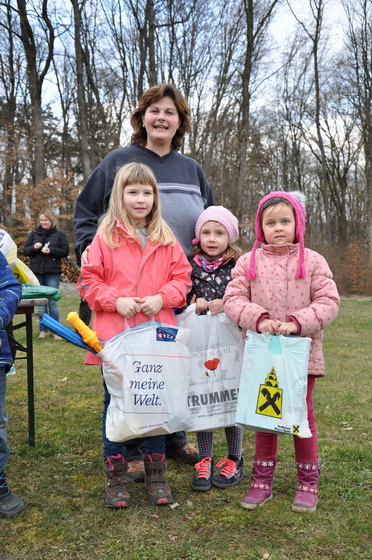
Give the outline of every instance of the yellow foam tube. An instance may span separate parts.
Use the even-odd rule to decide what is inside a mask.
[[[99,339],[95,331],[91,329],[80,319],[77,312],[70,312],[67,316],[66,320],[74,325],[75,329],[79,332],[82,337],[84,342],[94,349],[97,352],[101,351],[104,347],[104,343]]]

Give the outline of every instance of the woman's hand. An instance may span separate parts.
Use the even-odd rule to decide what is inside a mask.
[[[44,254],[49,254],[50,252],[50,251],[49,247],[42,247],[44,248],[40,251]]]
[[[34,249],[37,250],[41,248],[42,247],[42,243],[40,242],[38,242],[34,244]]]
[[[128,297],[119,297],[115,303],[115,308],[118,313],[128,319],[137,313],[141,311],[141,308],[139,302],[142,302],[141,298],[136,297],[132,298]]]
[[[158,294],[154,296],[146,296],[140,300],[140,310],[146,315],[151,317],[157,314],[163,306],[163,300],[162,295]]]

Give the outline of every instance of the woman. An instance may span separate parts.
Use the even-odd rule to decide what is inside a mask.
[[[198,217],[205,208],[214,204],[213,192],[201,168],[194,160],[183,155],[178,152],[184,136],[190,127],[189,109],[186,100],[171,83],[154,86],[145,92],[141,98],[138,107],[132,114],[130,122],[134,130],[131,145],[114,150],[107,155],[94,171],[77,199],[74,217],[76,244],[82,256],[83,265],[87,256],[82,254],[90,244],[96,231],[98,218],[106,211],[115,175],[118,169],[127,163],[136,162],[147,164],[154,172],[161,194],[162,216],[171,228],[187,255],[191,255],[192,243],[195,225]]]
[[[184,137],[190,128],[189,107],[183,95],[171,84],[160,84],[152,87],[143,93],[137,108],[133,112],[130,120],[133,129],[132,142],[129,146],[117,149],[109,153],[92,173],[76,202],[74,218],[76,245],[81,254],[82,264],[87,264],[89,247],[96,231],[98,219],[107,209],[115,175],[118,169],[127,163],[136,162],[147,164],[155,174],[161,196],[162,216],[171,228],[187,256],[191,256],[192,242],[196,222],[198,217],[205,208],[214,204],[213,192],[200,166],[193,160],[178,152]],[[190,445],[183,431],[166,437],[167,454],[189,464],[195,464],[199,457],[197,449]],[[137,478],[142,480],[143,474],[142,464]],[[136,479],[136,475],[130,467],[127,473]]]
[[[30,234],[22,252],[30,258],[30,268],[35,274],[41,285],[52,287],[58,289],[62,270],[61,265],[61,259],[68,256],[69,252],[69,244],[66,236],[63,231],[57,228],[57,219],[53,212],[48,209],[43,209],[39,215],[39,226]],[[48,300],[48,306],[39,306],[39,316],[47,312],[55,320],[59,320],[58,304],[56,301]],[[47,337],[47,330],[43,325],[39,325],[40,332],[38,338],[42,339]],[[53,334],[55,340],[61,340],[60,336]]]

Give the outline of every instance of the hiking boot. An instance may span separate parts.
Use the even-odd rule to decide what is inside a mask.
[[[198,449],[189,442],[180,448],[173,450],[167,452],[167,456],[170,457],[175,458],[179,461],[186,464],[194,465],[198,462],[200,458]]]
[[[157,453],[146,454],[144,459],[145,475],[145,488],[150,500],[153,505],[163,505],[173,502],[170,489],[166,480],[165,481],[164,473],[167,467],[167,463],[165,461],[165,456]]]
[[[129,462],[128,463],[127,477],[131,480],[135,482],[143,482],[145,478],[144,461],[142,460],[137,460]]]
[[[6,482],[6,477],[3,471],[0,475],[0,518],[5,518],[9,519],[17,516],[24,511],[25,507],[24,502],[13,493],[9,488]]]
[[[241,503],[241,507],[248,509],[253,509],[259,506],[260,507],[272,499],[272,484],[276,463],[276,459],[254,459],[253,464],[253,481],[249,490],[242,499]]]
[[[212,485],[221,488],[227,488],[236,484],[243,478],[243,458],[239,459],[227,458],[221,460],[216,464],[216,468],[219,468],[220,470],[212,479]]]
[[[105,498],[105,506],[111,508],[127,508],[130,504],[130,495],[127,488],[128,480],[126,476],[128,465],[123,456],[119,454],[116,456],[110,456],[105,461],[106,480],[105,485],[105,489],[106,493]]]
[[[206,457],[196,464],[195,468],[197,472],[193,479],[191,483],[191,488],[196,491],[206,491],[210,490],[212,486],[213,466],[213,459],[210,457]]]
[[[299,512],[312,512],[316,511],[318,495],[318,490],[317,485],[319,477],[319,470],[318,461],[306,462],[296,461],[299,485],[292,505],[292,511]]]

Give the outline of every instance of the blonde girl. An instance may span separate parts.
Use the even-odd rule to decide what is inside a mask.
[[[173,309],[185,305],[187,291],[190,285],[190,266],[182,249],[169,228],[161,217],[159,190],[153,172],[144,164],[130,163],[119,169],[116,175],[107,213],[103,217],[89,252],[89,263],[83,266],[78,284],[81,296],[94,312],[93,328],[101,339],[107,340],[128,328],[153,319],[168,324],[176,324]],[[103,420],[103,452],[106,475],[106,486],[105,505],[111,508],[122,508],[130,506],[130,497],[127,484],[126,442],[112,442],[107,438],[105,429],[106,413],[110,400],[110,396],[105,385]],[[172,502],[171,491],[164,477],[166,468],[164,435],[144,438],[145,487],[151,503],[156,506]],[[96,355],[88,354],[84,363],[93,364],[102,363]]]

